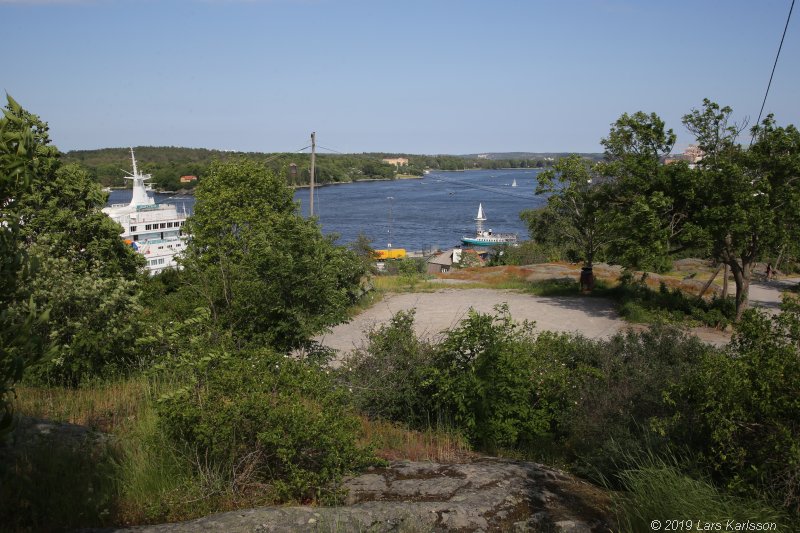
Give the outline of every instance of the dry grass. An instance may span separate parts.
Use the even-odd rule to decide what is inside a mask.
[[[17,413],[27,416],[61,422],[66,422],[85,426],[105,432],[113,432],[124,422],[136,416],[141,410],[152,393],[152,385],[144,378],[138,378],[127,381],[101,384],[74,389],[55,387],[40,387],[18,386],[15,407]]]
[[[410,430],[392,422],[370,420],[362,416],[362,440],[361,444],[372,445],[375,449],[377,456],[386,460],[397,460],[430,461],[440,463],[451,463],[466,462],[478,456],[472,451],[464,438],[452,432],[441,430],[429,429],[425,431]]]

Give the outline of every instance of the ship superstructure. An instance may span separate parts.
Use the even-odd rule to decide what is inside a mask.
[[[156,274],[168,268],[177,268],[176,256],[186,248],[187,237],[184,232],[184,227],[187,216],[185,210],[181,213],[174,204],[158,204],[150,194],[145,182],[150,179],[152,175],[139,173],[133,149],[131,149],[133,173],[125,178],[133,181],[133,191],[130,204],[115,204],[102,210],[122,227],[121,237],[147,259],[147,267],[151,274]]]

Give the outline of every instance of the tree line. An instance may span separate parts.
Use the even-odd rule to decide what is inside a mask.
[[[152,174],[154,187],[161,190],[193,189],[206,175],[213,161],[232,161],[243,157],[263,163],[290,186],[306,186],[310,180],[310,153],[283,153],[237,152],[195,148],[141,146],[135,148],[138,163],[142,172]],[[425,170],[446,170],[524,168],[544,168],[552,163],[542,158],[489,159],[442,155],[429,156],[425,155],[383,153],[340,154],[317,153],[316,166],[316,182],[320,184],[350,182],[368,179],[393,179],[399,174],[422,176]],[[127,185],[123,177],[131,170],[130,152],[128,148],[105,148],[94,150],[76,150],[65,153],[62,158],[65,163],[77,163],[84,167],[92,178],[105,187],[123,187]],[[409,160],[407,165],[398,167],[385,163],[381,159],[403,157]],[[198,182],[181,183],[180,176],[197,176]]]

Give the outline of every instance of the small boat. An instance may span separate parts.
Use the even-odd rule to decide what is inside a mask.
[[[511,234],[494,233],[491,229],[484,231],[483,224],[487,219],[482,208],[482,204],[479,204],[478,214],[475,219],[476,223],[476,233],[474,237],[465,236],[461,239],[462,243],[477,246],[515,245],[517,242],[517,234]]]
[[[517,183],[515,179],[514,179],[511,185],[511,187],[517,187]]]

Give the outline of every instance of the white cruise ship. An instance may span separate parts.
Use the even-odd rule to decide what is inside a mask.
[[[152,275],[169,268],[177,268],[175,257],[185,249],[187,238],[183,230],[187,216],[185,212],[179,213],[176,206],[171,204],[158,204],[149,193],[144,181],[151,179],[151,175],[139,173],[134,154],[131,148],[133,174],[124,178],[133,180],[133,192],[130,204],[115,204],[102,210],[122,227],[121,237],[147,259],[147,268]]]

